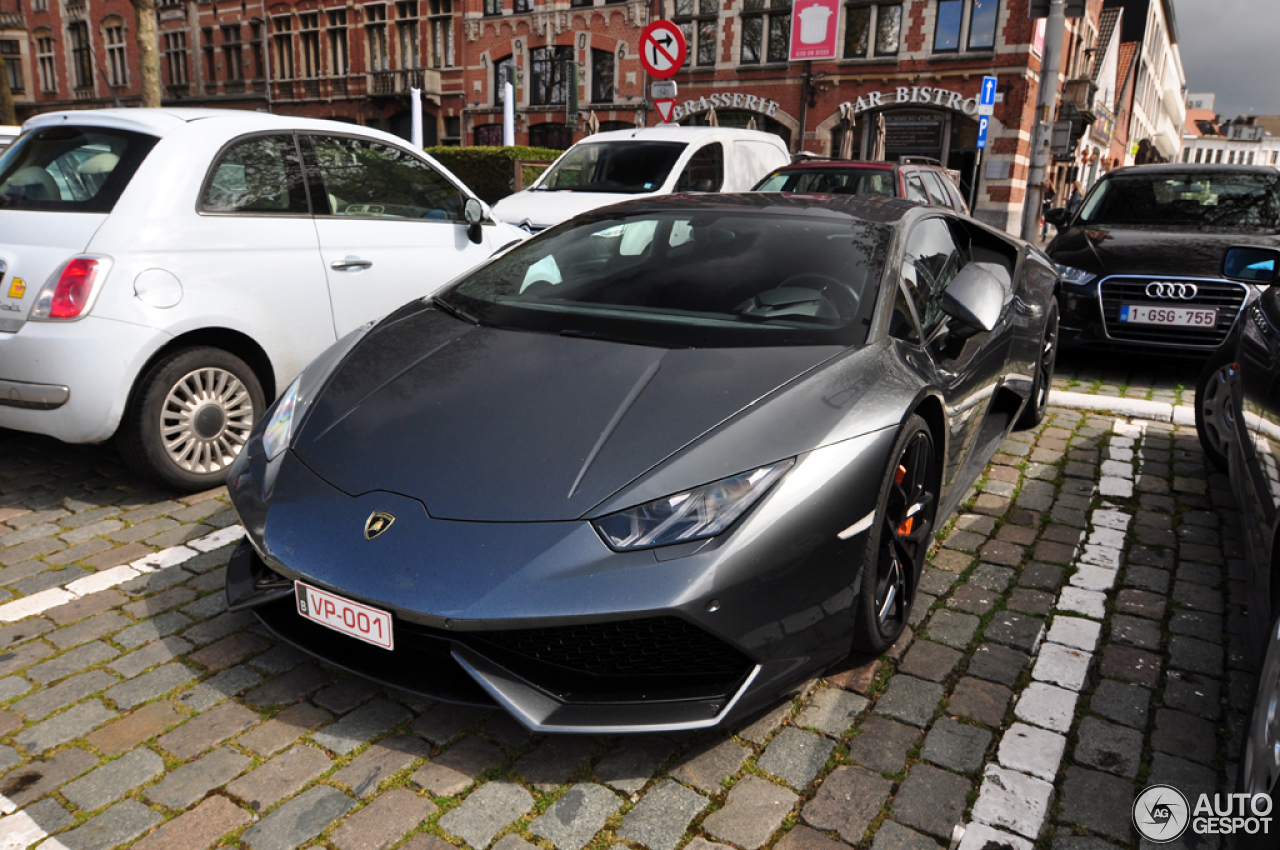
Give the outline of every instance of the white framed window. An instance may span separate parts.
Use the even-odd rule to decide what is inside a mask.
[[[120,23],[115,23],[104,28],[103,32],[106,52],[108,80],[111,87],[123,87],[128,85],[128,73],[124,26]]]

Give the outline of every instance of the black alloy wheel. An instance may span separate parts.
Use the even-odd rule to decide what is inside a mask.
[[[1237,375],[1233,351],[1220,351],[1203,368],[1197,384],[1194,407],[1197,435],[1206,455],[1216,468],[1223,471],[1228,470],[1228,448],[1235,425],[1236,407]]]
[[[932,434],[922,418],[913,414],[904,424],[883,481],[865,556],[859,600],[856,606],[853,647],[855,651],[878,655],[890,648],[906,626],[933,533],[938,503],[939,470]]]
[[[1032,394],[1017,422],[1016,430],[1028,430],[1037,426],[1042,422],[1047,408],[1056,366],[1059,347],[1059,314],[1056,302],[1051,302],[1038,356]]]

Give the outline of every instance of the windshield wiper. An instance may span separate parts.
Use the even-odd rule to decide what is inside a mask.
[[[432,304],[450,315],[474,325],[479,326],[483,323],[465,311],[449,303],[438,298],[432,298]]]
[[[560,330],[559,335],[563,337],[582,338],[594,340],[672,349],[677,348],[686,349],[692,346],[685,345],[662,343],[650,340],[620,336],[596,331],[573,329]]]

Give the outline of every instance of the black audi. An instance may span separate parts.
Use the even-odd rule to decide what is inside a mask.
[[[1052,210],[1047,219],[1063,228],[1046,250],[1063,275],[1060,301],[1062,346],[1146,349],[1167,354],[1207,355],[1223,342],[1245,305],[1257,299],[1257,286],[1224,278],[1220,272],[1224,250],[1243,241],[1280,246],[1280,170],[1267,166],[1181,165],[1125,167],[1108,173],[1091,190],[1074,220],[1068,220],[1065,209]]]
[[[588,213],[513,248],[443,289],[342,340],[306,369],[270,410],[230,472],[229,489],[248,533],[227,568],[227,600],[302,649],[371,678],[447,701],[505,707],[532,730],[601,733],[708,727],[752,711],[856,649],[879,653],[891,645],[907,623],[930,540],[1011,429],[1035,425],[1043,415],[1056,352],[1055,269],[1040,251],[956,213],[888,198],[827,198],[749,194],[650,198]]]

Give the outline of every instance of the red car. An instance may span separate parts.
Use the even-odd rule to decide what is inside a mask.
[[[822,161],[801,162],[776,169],[755,186],[753,191],[778,192],[793,194],[868,194],[902,198],[926,205],[945,207],[967,215],[969,209],[950,171],[938,166],[909,161],[902,163],[859,161]]]

